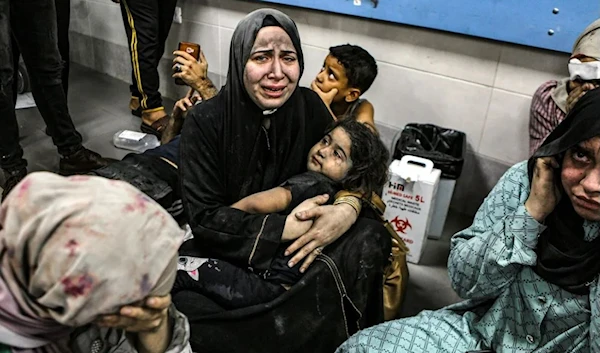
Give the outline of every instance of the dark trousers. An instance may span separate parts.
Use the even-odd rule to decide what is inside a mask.
[[[162,100],[159,90],[160,83],[157,68],[165,49],[165,44],[172,22],[177,0],[121,0],[121,10],[129,45],[132,65],[132,84],[130,88],[132,96],[140,98],[141,109],[149,111],[157,110],[163,107]]]
[[[62,86],[66,96],[68,97],[69,74],[70,68],[70,56],[69,35],[70,13],[70,0],[54,0],[56,9],[57,21],[57,35],[59,52],[62,59],[63,67],[61,76]],[[16,102],[17,97],[18,65],[20,54],[21,54],[14,36],[13,37],[12,45],[13,57],[13,66],[14,70],[13,83],[13,91],[14,101]]]
[[[181,292],[189,291],[208,298],[221,307],[229,310],[249,307],[255,305],[267,303],[275,299],[286,292],[285,288],[279,284],[270,282],[255,274],[224,261],[213,259],[209,259],[197,269],[198,273],[198,280],[193,279],[186,271],[181,270],[177,271],[176,280],[172,292],[174,297]]]
[[[76,130],[69,114],[61,77],[63,66],[57,43],[57,33],[56,10],[54,0],[0,0],[0,167],[8,171],[24,168],[27,164],[23,157],[23,151],[19,143],[19,131],[14,106],[13,82],[14,70],[11,36],[13,34],[21,52],[30,77],[33,95],[39,110],[48,128],[48,132],[61,155],[69,155],[81,147],[82,137]]]

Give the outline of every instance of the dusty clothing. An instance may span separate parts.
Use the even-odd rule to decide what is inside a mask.
[[[49,173],[34,173],[24,179],[3,203],[0,212],[0,297],[2,304],[0,311],[0,341],[12,347],[15,352],[68,352],[69,337],[74,328],[86,326],[100,315],[115,313],[124,305],[137,302],[151,295],[168,295],[174,280],[177,250],[183,239],[183,232],[172,218],[155,202],[128,184],[96,177],[80,176],[65,178]],[[187,344],[184,334],[179,334],[180,342],[172,342],[173,352],[184,351]],[[185,332],[185,319],[178,319],[178,331]],[[111,333],[122,336],[121,332],[115,331]],[[180,315],[173,312],[172,317]]]
[[[299,65],[304,68],[299,36],[295,25],[290,18],[276,10],[260,10],[250,14],[239,23],[232,37],[227,83],[217,96],[193,108],[186,118],[181,140],[181,162],[182,192],[185,208],[195,238],[183,244],[180,254],[222,260],[241,268],[260,272],[268,269],[280,246],[286,216],[278,214],[253,215],[228,207],[243,197],[278,186],[291,177],[306,171],[306,157],[311,147],[322,138],[323,132],[333,121],[329,111],[316,93],[304,88],[296,88],[287,101],[275,111],[262,111],[249,97],[243,85],[243,72],[257,33],[263,26],[277,24],[289,35],[298,55]],[[329,246],[294,287],[269,303],[233,310],[227,310],[208,298],[190,291],[179,292],[173,298],[175,305],[190,319],[192,348],[198,351],[217,352],[330,352],[351,334],[360,328],[383,321],[382,288],[383,269],[390,251],[390,242],[385,228],[375,221],[360,218],[348,233]]]
[[[463,298],[468,300],[437,311],[425,311],[415,317],[387,323],[362,331],[343,344],[336,353],[380,352],[443,353],[463,353],[470,350],[491,349],[497,353],[600,352],[600,223],[586,220],[576,213],[569,198],[564,193],[559,203],[542,224],[532,217],[524,206],[530,194],[536,158],[561,155],[579,143],[600,135],[600,121],[597,117],[600,106],[600,89],[591,90],[579,100],[564,121],[552,132],[530,160],[513,166],[501,179],[479,209],[472,226],[453,236],[448,266],[453,288]]]

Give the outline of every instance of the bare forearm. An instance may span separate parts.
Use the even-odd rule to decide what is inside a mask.
[[[217,88],[216,88],[211,80],[207,77],[205,78],[197,81],[193,84],[192,88],[199,93],[202,98],[202,100],[207,100],[215,96],[218,92]]]
[[[182,117],[177,118],[172,116],[169,120],[168,124],[163,133],[161,139],[161,144],[166,144],[170,142],[174,138],[181,133],[184,121]]]
[[[270,213],[268,212],[260,212],[260,210],[257,203],[256,202],[256,198],[251,197],[254,195],[251,195],[231,205],[231,207],[251,214],[255,214]]]
[[[248,213],[257,214],[267,214],[281,212],[287,208],[291,201],[291,193],[288,189],[281,187],[278,187],[250,195],[235,203],[231,207]]]
[[[164,353],[168,348],[172,338],[172,329],[173,324],[170,316],[167,316],[157,330],[153,332],[142,332],[138,333],[137,351],[140,353]]]

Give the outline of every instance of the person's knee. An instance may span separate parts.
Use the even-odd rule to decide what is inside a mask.
[[[58,85],[62,84],[62,74],[63,64],[61,60],[53,60],[51,61],[40,61],[30,65],[26,66],[29,73],[32,84],[40,86],[51,86]]]
[[[0,46],[0,89],[2,94],[6,94],[7,87],[12,87],[13,83],[13,79],[14,71],[12,63],[12,55],[9,47],[4,46]]]

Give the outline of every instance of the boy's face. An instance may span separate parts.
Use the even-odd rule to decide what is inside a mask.
[[[346,75],[346,71],[344,67],[336,58],[329,54],[325,60],[322,68],[315,79],[316,84],[325,94],[335,88],[339,91],[334,98],[332,103],[337,103],[343,101],[350,103],[356,100],[361,95],[360,90],[354,88],[348,87],[348,79]]]
[[[307,169],[311,171],[320,173],[335,181],[340,181],[345,177],[352,166],[352,161],[350,157],[351,149],[351,140],[349,136],[343,128],[337,127],[329,133],[311,148],[308,156]]]

